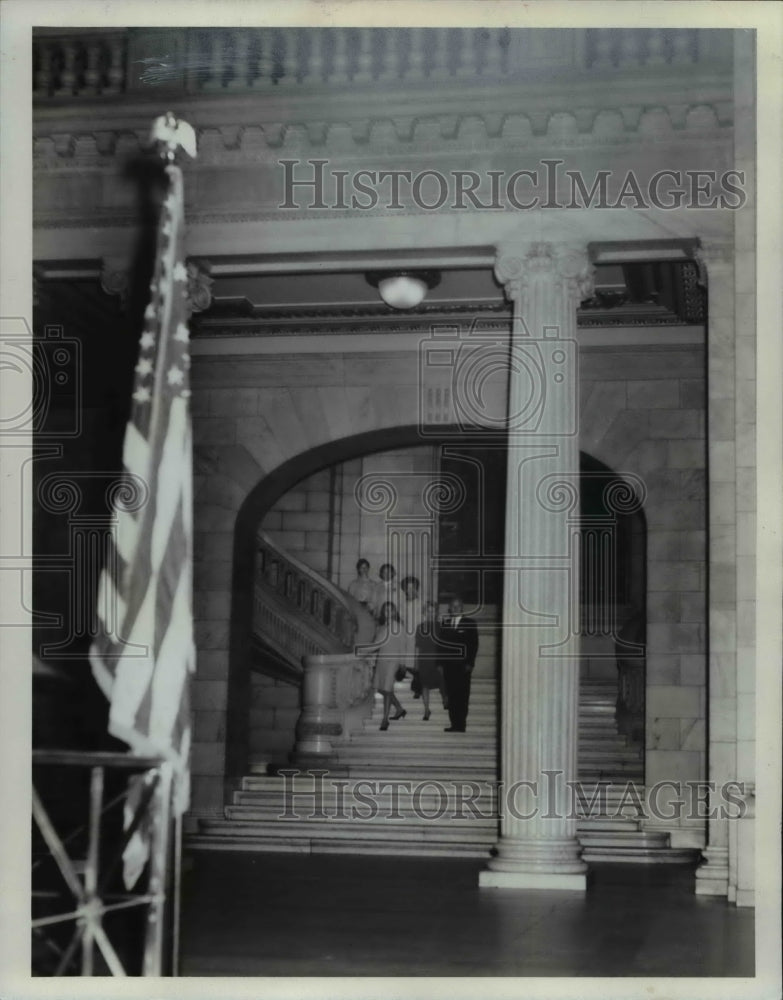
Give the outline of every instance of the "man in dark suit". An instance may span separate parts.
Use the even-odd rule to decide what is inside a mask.
[[[452,647],[445,654],[441,664],[443,669],[451,725],[444,730],[448,732],[465,732],[472,673],[478,648],[478,630],[475,621],[463,613],[463,603],[460,596],[456,595],[450,601],[448,613],[442,624],[440,637],[442,644]]]

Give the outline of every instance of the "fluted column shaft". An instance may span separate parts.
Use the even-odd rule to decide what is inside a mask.
[[[579,462],[577,407],[578,374],[575,335],[577,304],[589,291],[590,270],[583,249],[543,244],[500,250],[495,271],[513,305],[508,412],[509,425],[502,652],[501,833],[496,856],[479,878],[483,887],[584,889],[586,865],[581,860],[570,786],[577,776],[577,708],[579,671],[578,568],[574,563],[573,533],[578,530]]]

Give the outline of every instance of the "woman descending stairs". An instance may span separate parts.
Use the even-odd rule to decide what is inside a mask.
[[[396,684],[396,692],[407,714],[381,732],[382,702],[377,696],[372,714],[339,751],[339,762],[327,774],[296,773],[295,766],[270,776],[266,762],[259,762],[241,782],[222,820],[201,820],[199,833],[188,841],[193,848],[321,853],[353,853],[434,856],[488,857],[498,837],[498,710],[496,682],[485,675],[473,679],[466,733],[443,732],[449,718],[435,691],[431,697],[431,718],[424,722],[422,701],[414,698],[408,681]],[[586,861],[689,862],[696,852],[671,849],[668,834],[643,832],[640,812],[644,800],[642,752],[617,733],[614,717],[615,685],[590,681],[580,691],[579,728],[579,774],[581,794],[573,793],[579,833]]]

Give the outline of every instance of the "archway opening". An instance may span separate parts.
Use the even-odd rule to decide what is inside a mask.
[[[290,747],[298,708],[290,691],[282,697],[283,704],[255,709],[250,665],[268,677],[275,674],[271,660],[265,667],[254,652],[252,596],[258,529],[264,530],[280,548],[343,591],[350,585],[358,558],[367,558],[375,575],[383,561],[395,564],[399,578],[410,572],[421,580],[424,594],[443,606],[451,593],[460,592],[471,611],[498,626],[502,601],[506,442],[488,433],[480,442],[446,434],[441,442],[422,442],[416,428],[402,428],[343,440],[301,455],[259,484],[239,514],[235,554],[234,613],[229,694],[228,758],[234,776],[245,771],[249,753],[262,750],[283,760]],[[618,474],[588,454],[581,454],[580,599],[584,684],[617,684],[617,717],[625,735],[641,744],[643,738],[646,526],[641,509],[619,514],[607,505],[608,491],[622,481]],[[493,648],[494,664],[484,664],[485,673],[499,677],[499,641]],[[269,727],[263,748],[257,738],[258,727]],[[276,683],[292,684],[278,673]]]

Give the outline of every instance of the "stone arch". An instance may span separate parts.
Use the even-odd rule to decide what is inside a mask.
[[[374,452],[443,440],[457,441],[466,429],[452,424],[438,428],[438,438],[429,435],[424,439],[419,424],[402,424],[397,426],[366,431],[322,443],[295,455],[261,478],[248,493],[236,516],[234,534],[227,693],[226,698],[226,776],[230,778],[241,774],[246,764],[248,672],[245,665],[249,662],[252,627],[255,532],[264,515],[281,496],[302,479],[329,466]],[[491,432],[477,430],[473,433],[483,433],[491,438]]]

